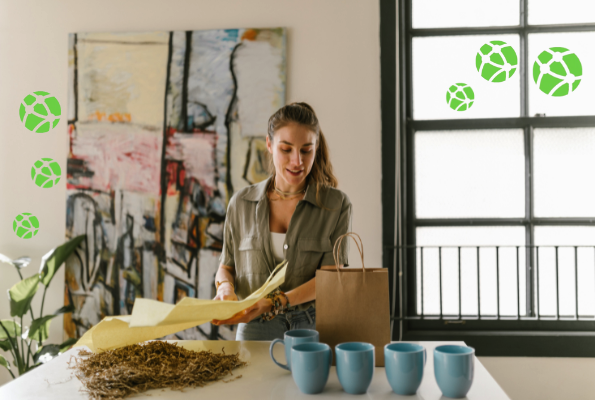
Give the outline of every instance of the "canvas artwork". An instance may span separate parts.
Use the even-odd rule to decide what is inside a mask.
[[[187,296],[209,299],[215,295],[214,275],[218,267],[227,204],[234,191],[267,178],[269,158],[265,143],[268,117],[285,104],[286,65],[285,60],[286,31],[282,28],[128,33],[78,33],[69,35],[69,68],[68,131],[69,135],[66,238],[86,234],[86,241],[65,264],[65,304],[73,304],[76,311],[64,318],[65,336],[78,338],[105,316],[130,314],[136,297],[140,297],[175,303]],[[235,331],[207,324],[176,335],[181,339],[235,338]]]

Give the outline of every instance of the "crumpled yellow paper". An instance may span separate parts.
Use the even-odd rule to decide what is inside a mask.
[[[106,317],[99,323],[86,332],[76,343],[74,347],[87,346],[92,352],[101,352],[161,337],[212,321],[213,319],[224,320],[251,306],[278,287],[284,282],[288,262],[284,261],[276,267],[263,286],[242,301],[223,301],[198,299],[186,297],[175,305],[165,303],[149,299],[137,298],[133,308],[132,315]]]

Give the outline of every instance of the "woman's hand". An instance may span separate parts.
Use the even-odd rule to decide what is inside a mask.
[[[256,303],[252,306],[236,314],[230,318],[226,320],[213,320],[212,323],[217,326],[222,325],[234,325],[240,323],[247,323],[258,317],[264,313],[270,311],[272,306],[272,300],[267,298],[263,298]]]
[[[217,295],[215,296],[213,300],[232,301],[237,301],[238,299],[233,288],[229,283],[225,282],[220,285],[217,291]]]

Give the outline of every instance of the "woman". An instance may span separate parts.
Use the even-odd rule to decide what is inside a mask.
[[[230,201],[224,228],[224,241],[220,266],[216,274],[217,300],[242,300],[262,286],[276,266],[286,258],[288,264],[284,285],[251,307],[226,320],[212,322],[217,325],[239,324],[235,340],[271,340],[282,337],[288,329],[315,329],[315,271],[322,266],[335,266],[331,248],[337,238],[348,231],[351,218],[351,204],[347,196],[337,189],[337,180],[333,174],[326,142],[313,108],[305,103],[293,103],[278,110],[269,120],[266,142],[268,151],[272,156],[273,172],[268,179],[237,192]],[[347,249],[339,255],[339,265],[347,265]]]

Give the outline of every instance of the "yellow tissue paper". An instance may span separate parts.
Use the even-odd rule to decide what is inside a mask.
[[[287,265],[286,260],[276,267],[263,286],[242,301],[223,301],[198,299],[186,297],[175,305],[169,304],[148,299],[137,298],[133,308],[132,315],[106,317],[99,323],[86,332],[76,343],[75,347],[86,346],[93,352],[101,352],[158,338],[215,320],[224,320],[253,305],[282,284],[284,282]]]

